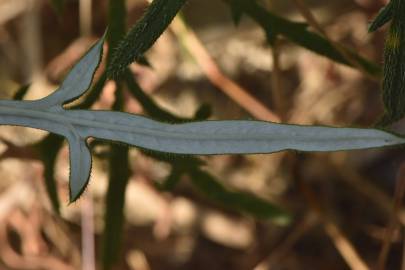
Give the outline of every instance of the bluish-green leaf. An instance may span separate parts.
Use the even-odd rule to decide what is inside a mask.
[[[77,132],[71,132],[65,135],[69,144],[69,153],[72,157],[70,159],[70,201],[73,202],[78,199],[85,189],[88,183],[91,171],[92,160],[91,155],[85,140],[83,140]]]
[[[42,99],[31,102],[27,106],[38,109],[53,107],[62,108],[60,105],[75,100],[86,92],[91,85],[93,78],[95,72],[100,63],[103,50],[104,36],[84,55],[68,74],[62,83],[62,85],[52,94]]]
[[[104,37],[89,50],[89,51],[74,67],[67,76],[59,89],[50,95],[42,99],[34,101],[0,101],[0,103],[5,102],[16,108],[20,104],[22,108],[36,111],[37,113],[58,116],[58,114],[64,112],[62,105],[82,95],[89,87],[92,81],[95,71],[101,60]],[[77,129],[67,122],[55,122],[43,119],[39,115],[35,116],[27,113],[22,121],[28,123],[24,126],[43,129],[63,136],[68,139],[70,150],[71,175],[70,176],[70,200],[75,201],[84,189],[88,181],[91,164],[91,156],[83,139],[79,134]],[[8,118],[5,114],[4,118]],[[3,118],[2,114],[0,118]]]
[[[48,97],[37,101],[0,101],[0,124],[7,125],[17,125],[41,129],[64,136],[69,141],[72,172],[70,181],[71,191],[71,199],[76,199],[87,183],[89,168],[91,162],[85,142],[86,138],[91,137],[128,144],[155,151],[182,154],[208,155],[213,154],[237,154],[270,153],[285,150],[312,151],[332,151],[361,149],[401,145],[405,143],[405,138],[384,131],[375,129],[343,128],[312,126],[286,125],[260,121],[237,120],[231,121],[207,121],[178,124],[170,124],[158,122],[145,117],[126,113],[110,111],[66,110],[61,106],[67,101],[82,94],[90,83],[77,82],[68,76],[67,80],[59,90]],[[86,59],[93,54],[99,57],[92,57],[94,62],[80,61],[71,74],[75,74],[77,68],[85,73],[93,74],[101,58],[102,40],[82,59]],[[83,62],[90,70],[83,70]],[[92,74],[84,77],[92,79]],[[75,84],[82,89],[73,88]],[[68,89],[73,89],[71,93]]]
[[[65,136],[75,146],[78,139],[84,140],[89,137],[94,137],[106,140],[116,141],[156,151],[183,154],[231,154],[270,153],[289,149],[303,151],[327,151],[350,150],[400,145],[405,143],[404,138],[380,130],[372,129],[343,128],[289,125],[277,124],[268,122],[235,120],[236,121],[208,121],[173,125],[157,122],[144,117],[125,113],[108,111],[62,110],[55,113],[52,108],[48,111],[42,110],[36,110],[24,107],[24,102],[17,104],[7,104],[13,101],[0,101],[0,124],[18,125],[42,129]],[[89,175],[80,175],[79,179],[71,179],[71,190],[76,191],[81,190]],[[72,148],[71,159],[80,159],[86,164],[83,154],[83,148]],[[71,194],[71,198],[76,198],[78,194]],[[80,168],[71,168],[71,170],[83,170]]]
[[[89,108],[97,101],[101,94],[107,80],[107,76],[105,71],[100,77],[96,83],[94,83],[94,86],[90,89],[88,94],[84,100],[80,103],[68,108],[75,109],[87,109]]]

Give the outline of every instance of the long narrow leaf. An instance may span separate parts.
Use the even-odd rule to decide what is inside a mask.
[[[143,91],[135,80],[132,73],[128,70],[125,71],[124,77],[130,93],[140,102],[143,108],[148,115],[158,120],[171,123],[179,123],[191,121],[190,119],[180,117],[166,111],[159,106],[153,99],[143,92]]]
[[[386,113],[382,124],[389,124],[398,120],[405,116],[405,15],[405,2],[401,0],[392,0],[391,4],[393,5],[393,18],[386,42],[385,48],[384,63],[383,97]]]
[[[19,88],[15,94],[14,93],[13,100],[23,100],[24,97],[27,93],[30,87],[29,83],[28,85],[25,85]]]
[[[67,138],[72,150],[70,159],[80,159],[83,165],[79,165],[75,162],[71,162],[71,166],[85,166],[78,168],[71,168],[71,171],[86,171],[86,164],[91,164],[90,155],[84,154],[85,139],[91,137],[128,144],[156,151],[181,154],[233,154],[270,153],[285,150],[312,151],[327,151],[350,150],[401,145],[405,143],[405,138],[381,130],[373,129],[343,128],[312,126],[286,125],[260,121],[246,121],[242,120],[228,121],[208,121],[179,124],[168,124],[159,122],[140,116],[126,113],[109,111],[67,110],[61,106],[73,95],[66,93],[55,94],[50,97],[37,101],[0,101],[0,124],[9,125],[17,125],[41,129],[61,135]],[[71,199],[76,198],[85,185],[88,175],[71,174]],[[87,83],[71,81],[71,86],[57,90],[63,92],[69,89],[75,89],[74,96],[81,94],[87,90]],[[88,54],[92,55],[97,50],[99,57],[103,46],[101,40]],[[79,62],[75,68],[82,69],[83,62]],[[74,83],[82,87],[81,92],[74,87]],[[80,140],[78,151],[73,150]],[[41,106],[37,106],[34,102],[39,102]],[[98,66],[91,64],[92,68]],[[92,75],[85,78],[91,79]],[[93,59],[98,63],[99,59]]]
[[[389,2],[386,6],[381,9],[375,19],[370,23],[369,28],[369,32],[374,32],[383,26],[391,20],[393,16],[394,11],[393,7],[392,2]]]
[[[106,201],[105,226],[103,240],[103,257],[102,255],[103,270],[111,269],[114,264],[117,260],[120,253],[120,249],[122,241],[122,234],[124,222],[124,212],[125,194],[130,174],[128,167],[128,147],[124,146],[115,145],[111,150],[111,156],[109,162],[110,166],[109,171],[109,182]]]
[[[51,3],[54,9],[60,14],[61,14],[64,8],[65,2],[65,0],[51,0]]]
[[[404,143],[404,139],[384,131],[373,129],[341,128],[314,126],[284,125],[261,121],[247,121],[243,120],[223,121],[209,121],[179,124],[174,125],[157,122],[145,117],[125,113],[104,111],[88,111],[76,110],[61,113],[55,120],[66,121],[77,129],[81,137],[85,138],[94,136],[101,139],[117,141],[157,151],[182,154],[235,154],[270,153],[290,149],[302,151],[326,151],[349,150],[388,146]]]
[[[223,0],[231,6],[236,5],[238,10],[242,10],[261,26],[265,31],[267,35],[269,31],[273,34],[280,34],[297,44],[320,55],[327,57],[332,60],[345,65],[353,66],[339,50],[325,38],[307,29],[305,24],[292,22],[276,15],[268,11],[259,5],[256,1],[250,0]],[[361,56],[354,51],[342,47],[346,55],[350,56],[351,59],[355,60],[360,67],[371,76],[378,77],[381,75],[381,68],[377,65]]]
[[[109,25],[108,38],[108,42],[111,49],[114,50],[120,41],[125,35],[126,27],[126,10],[125,1],[119,0],[109,0],[108,3],[108,19]],[[112,58],[113,54],[109,53],[108,55],[109,63]]]
[[[54,134],[50,134],[40,142],[34,146],[40,154],[42,161],[44,165],[44,173],[45,185],[47,193],[53,209],[55,213],[59,214],[60,210],[60,204],[57,189],[56,179],[55,179],[54,175],[56,158],[59,151],[63,144],[63,137],[58,136]]]
[[[148,8],[144,15],[135,25],[121,42],[115,51],[111,64],[108,70],[109,77],[117,77],[122,74],[130,63],[140,60],[143,55],[154,43],[168,26],[172,20],[180,10],[186,1],[187,0],[154,0]]]
[[[257,218],[264,219],[272,219],[281,223],[287,223],[290,218],[286,212],[274,206],[273,204],[261,199],[247,193],[230,191],[216,181],[207,173],[199,169],[191,170],[191,180],[198,189],[206,196],[212,200],[231,208],[235,208],[240,211],[250,214]]]
[[[105,224],[103,236],[102,255],[102,268],[105,270],[111,270],[118,260],[123,236],[124,219],[125,194],[130,175],[129,162],[129,150],[127,146],[122,147],[114,144],[110,149],[109,165],[110,165],[108,178],[109,182],[105,204],[106,204],[106,211],[104,217]],[[109,45],[111,49],[108,55],[108,64],[111,64],[113,57],[112,51],[114,50],[124,34],[126,30],[126,0],[109,0],[109,22],[111,29],[107,37]],[[111,109],[119,111],[123,110],[124,100],[122,82],[116,79],[115,101]]]
[[[52,111],[39,111],[20,107],[18,108],[6,106],[4,100],[0,106],[0,124],[19,125],[47,130],[67,137],[70,143],[75,143],[70,134],[73,130],[83,140],[89,137],[94,137],[112,141],[116,141],[156,151],[183,154],[229,154],[270,153],[290,149],[302,151],[332,151],[361,149],[405,144],[404,138],[380,130],[372,129],[342,128],[275,124],[268,122],[239,120],[233,121],[207,121],[174,125],[157,122],[144,117],[120,112],[103,111],[63,110],[56,114]],[[81,188],[75,184],[82,183],[81,179],[71,179],[72,190],[77,190]],[[73,193],[72,198],[77,197]],[[84,175],[80,177],[88,177]]]

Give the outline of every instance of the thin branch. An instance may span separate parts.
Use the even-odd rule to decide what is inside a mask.
[[[323,28],[318,21],[311,11],[306,5],[303,0],[292,0],[305,19],[308,23],[308,24],[325,37],[336,50],[352,65],[359,70],[364,74],[371,79],[376,80],[376,78],[372,76],[369,75],[369,74],[359,62],[353,57],[339,44],[332,39],[329,35]]]
[[[94,208],[92,198],[90,193],[84,193],[83,196],[81,208],[81,223],[82,231],[81,229],[82,237],[82,270],[96,270],[95,255],[95,239],[94,234],[95,236],[94,229]]]
[[[403,240],[402,245],[402,263],[401,270],[405,270],[405,236],[404,229],[402,229],[402,235],[403,233],[402,242]]]
[[[28,8],[25,13],[23,17],[22,23],[20,28],[21,40],[22,40],[21,44],[23,49],[26,53],[24,56],[24,63],[25,71],[24,69],[25,82],[23,83],[28,83],[39,77],[43,69],[43,61],[41,31],[41,9],[39,1],[30,0],[26,2],[28,3]]]
[[[395,214],[397,219],[401,224],[405,225],[405,210],[402,208],[395,212],[392,208],[392,202],[389,196],[369,181],[371,180],[366,178],[356,171],[348,164],[344,164],[341,162],[337,162],[329,158],[328,164],[335,174],[339,175],[342,180],[353,188],[361,194],[368,198],[377,206],[383,211],[390,215]]]
[[[361,257],[353,245],[338,226],[328,215],[322,208],[321,203],[308,185],[298,177],[295,178],[298,184],[304,197],[307,201],[310,207],[319,217],[323,224],[325,231],[332,241],[334,245],[337,250],[349,267],[353,270],[368,270],[370,269]]]
[[[317,217],[311,213],[309,213],[293,228],[292,232],[288,234],[288,235],[277,247],[273,249],[270,255],[262,261],[256,266],[255,265],[254,270],[272,269],[276,269],[280,264],[282,260],[300,239],[311,229],[316,225],[319,221]]]
[[[398,224],[396,216],[401,207],[405,192],[405,161],[401,166],[398,173],[396,181],[396,186],[393,205],[394,210],[392,215],[391,215],[385,237],[384,236],[385,241],[384,242],[378,259],[377,268],[379,270],[384,270],[386,263],[391,247],[393,236],[395,231],[398,227]]]
[[[171,29],[195,59],[202,69],[211,83],[217,87],[248,112],[258,119],[274,122],[281,122],[280,118],[277,114],[273,112],[252,96],[244,89],[232,80],[223,74],[220,69],[196,35],[191,29],[188,29],[184,21],[177,16],[173,21],[170,27]]]
[[[4,1],[0,1],[0,25],[2,25],[13,19],[18,16],[29,8],[29,2],[25,0],[10,0],[6,1],[2,0]]]
[[[279,40],[276,38],[272,46],[273,69],[271,76],[271,84],[272,92],[273,104],[276,109],[276,111],[281,117],[285,116],[286,110],[286,104],[285,99],[283,93],[283,84],[281,71],[280,54],[280,49]]]
[[[92,32],[92,0],[80,0],[79,5],[79,13],[80,30],[81,36],[90,36]]]
[[[83,194],[83,198],[81,210],[81,223],[82,251],[81,249],[82,257],[82,270],[96,270],[95,240],[94,223],[94,207],[92,198],[90,193],[86,193],[88,194]],[[82,37],[87,37],[91,35],[92,31],[92,0],[80,0],[79,13],[80,32]]]
[[[286,104],[285,99],[283,95],[283,87],[281,70],[280,55],[281,54],[280,41],[279,37],[276,35],[271,43],[271,52],[273,63],[273,68],[271,74],[271,89],[272,103],[275,108],[275,111],[279,114],[281,118],[285,118],[286,108]],[[270,10],[272,4],[272,0],[267,0],[265,3]]]

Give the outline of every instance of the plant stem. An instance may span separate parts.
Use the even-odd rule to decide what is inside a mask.
[[[107,270],[112,269],[113,265],[118,261],[122,240],[122,236],[124,221],[125,192],[130,174],[129,166],[128,147],[115,145],[111,147],[111,154],[109,162],[109,183],[106,200],[105,226],[104,231],[103,254],[102,253],[103,269]],[[112,53],[114,49],[124,35],[126,30],[126,11],[125,0],[109,0],[109,12],[108,16],[110,30],[107,38],[109,46],[108,65],[111,61],[112,57]],[[115,101],[113,107],[114,110],[122,110],[124,102],[121,84],[119,81],[116,81]]]

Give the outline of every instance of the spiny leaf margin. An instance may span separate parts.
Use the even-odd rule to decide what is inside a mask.
[[[150,5],[143,16],[132,28],[125,37],[114,50],[112,59],[108,69],[108,75],[112,78],[117,78],[124,72],[128,65],[135,61],[142,60],[143,55],[155,42],[169,25],[170,23],[186,2],[186,0],[154,0]]]
[[[392,22],[386,39],[384,55],[384,70],[383,89],[382,96],[385,108],[385,113],[379,124],[382,126],[386,126],[394,122],[399,120],[405,116],[405,15],[405,1],[401,0],[391,0],[390,4],[392,4],[393,14]]]

